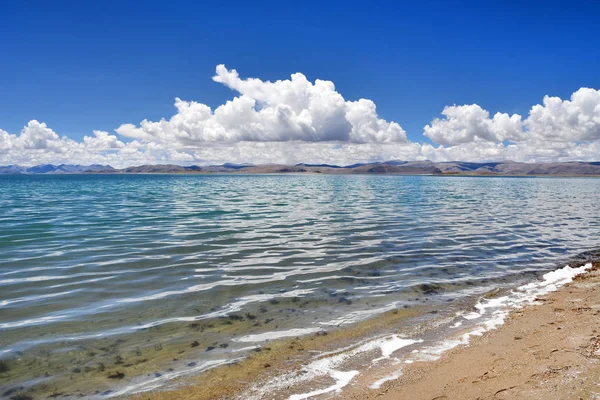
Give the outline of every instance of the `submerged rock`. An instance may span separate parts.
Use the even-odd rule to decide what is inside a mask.
[[[111,379],[123,379],[125,376],[125,374],[121,372],[117,371],[114,374],[108,375],[108,378]]]

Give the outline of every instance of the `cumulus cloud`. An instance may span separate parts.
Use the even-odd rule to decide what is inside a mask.
[[[442,119],[435,118],[430,125],[424,127],[424,135],[428,137],[437,143],[445,145],[454,145],[464,143],[487,141],[492,142],[501,142],[507,140],[515,141],[521,138],[522,130],[522,120],[520,115],[516,114],[509,116],[508,114],[496,113],[493,118],[489,118],[489,111],[482,109],[477,103],[472,105],[452,106],[445,107],[442,113],[446,118]]]
[[[437,118],[424,128],[424,134],[438,144],[447,145],[455,145],[474,142],[501,142],[505,141],[516,142],[571,142],[600,140],[600,91],[588,88],[581,88],[573,93],[570,100],[563,100],[558,97],[544,96],[543,105],[536,105],[532,107],[527,118],[523,121],[521,116],[517,114],[512,115],[497,113],[491,119],[488,111],[483,109],[478,104],[445,107],[442,113],[446,118],[441,119]]]
[[[407,141],[405,132],[398,123],[385,121],[377,115],[375,103],[369,100],[347,101],[336,90],[332,81],[316,80],[313,84],[301,73],[293,74],[290,79],[271,82],[254,78],[242,79],[236,70],[229,70],[223,65],[218,65],[213,80],[239,93],[240,95],[213,110],[205,104],[185,101],[177,98],[175,102],[177,113],[168,120],[163,119],[157,122],[143,120],[138,127],[132,124],[121,125],[116,131],[123,136],[140,140],[177,145],[182,147],[200,145],[205,142],[226,142],[255,141],[259,142],[298,141],[312,142],[337,141],[356,143],[403,143]]]
[[[472,160],[476,161],[507,160],[534,162],[567,161],[596,161],[600,159],[600,90],[580,87],[567,101],[557,97],[544,96],[542,104],[535,105],[530,109],[528,117],[523,120],[519,114],[510,115],[498,112],[491,118],[489,112],[476,104],[445,107],[442,113],[445,118],[437,118],[424,128],[424,134],[441,147],[423,147],[422,152],[427,158],[449,160]]]
[[[242,79],[236,70],[219,65],[213,80],[237,93],[231,100],[213,110],[209,106],[195,101],[175,100],[175,114],[168,119],[121,125],[112,133],[98,130],[78,141],[59,135],[44,123],[32,119],[17,135],[0,129],[0,165],[16,164],[29,165],[48,163],[107,164],[117,167],[155,163],[196,164],[220,164],[227,162],[275,163],[294,164],[302,162],[347,165],[352,163],[392,160],[473,161],[600,161],[600,90],[580,88],[567,100],[546,96],[541,104],[532,106],[526,118],[499,112],[492,115],[477,104],[448,106],[443,109],[441,118],[434,118],[422,131],[434,144],[410,142],[400,124],[380,118],[373,101],[367,99],[347,100],[336,90],[333,82],[321,80],[309,81],[302,73],[293,74],[289,79],[270,82],[254,78]]]
[[[588,88],[582,88],[573,93],[570,100],[563,100],[558,97],[544,96],[543,105],[536,105],[531,109],[529,117],[525,122],[528,131],[533,138],[537,139],[563,142],[576,141],[589,141],[600,140],[600,91]]]
[[[44,123],[32,119],[22,130],[19,135],[10,134],[0,129],[0,164],[18,164],[29,165],[41,163],[77,163],[88,164],[105,161],[110,158],[110,151],[116,152],[127,147],[135,147],[139,143],[133,142],[126,144],[113,135],[103,131],[94,131],[92,136],[85,136],[80,143],[66,137],[61,137]]]

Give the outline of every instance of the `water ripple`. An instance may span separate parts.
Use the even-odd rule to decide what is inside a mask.
[[[600,220],[600,179],[559,179],[369,176],[0,176],[0,354],[4,355],[52,343],[51,354],[70,349],[74,340],[84,349],[94,341],[117,335],[131,348],[178,336],[174,334],[139,336],[141,332],[170,324],[176,327],[245,313],[263,323],[248,324],[240,337],[269,337],[269,332],[305,330],[313,332],[318,326],[346,324],[398,306],[425,302],[444,302],[518,280],[524,274],[555,267],[557,262],[585,250],[598,247]],[[233,333],[222,332],[219,337],[232,345],[230,357],[237,357]],[[203,354],[208,364],[228,355],[223,351]],[[47,353],[31,353],[41,359]]]

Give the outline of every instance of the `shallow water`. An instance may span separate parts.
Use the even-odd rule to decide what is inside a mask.
[[[117,387],[194,371],[242,357],[267,338],[301,335],[352,323],[391,309],[426,304],[444,310],[466,296],[525,281],[540,271],[555,268],[559,262],[600,244],[600,180],[580,178],[510,178],[410,176],[244,175],[120,175],[0,176],[0,357],[7,371],[0,370],[0,388],[32,387],[69,395],[114,394]]]

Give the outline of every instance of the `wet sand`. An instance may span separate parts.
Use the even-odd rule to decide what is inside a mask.
[[[378,390],[369,389],[367,384],[374,379],[365,374],[338,397],[342,399],[376,399],[380,400],[407,399],[423,400],[470,399],[600,399],[600,262],[595,262],[591,271],[575,278],[573,282],[539,299],[538,303],[512,313],[503,326],[471,341],[470,345],[457,348],[446,353],[437,361],[416,363],[406,366],[400,378],[387,382]]]

